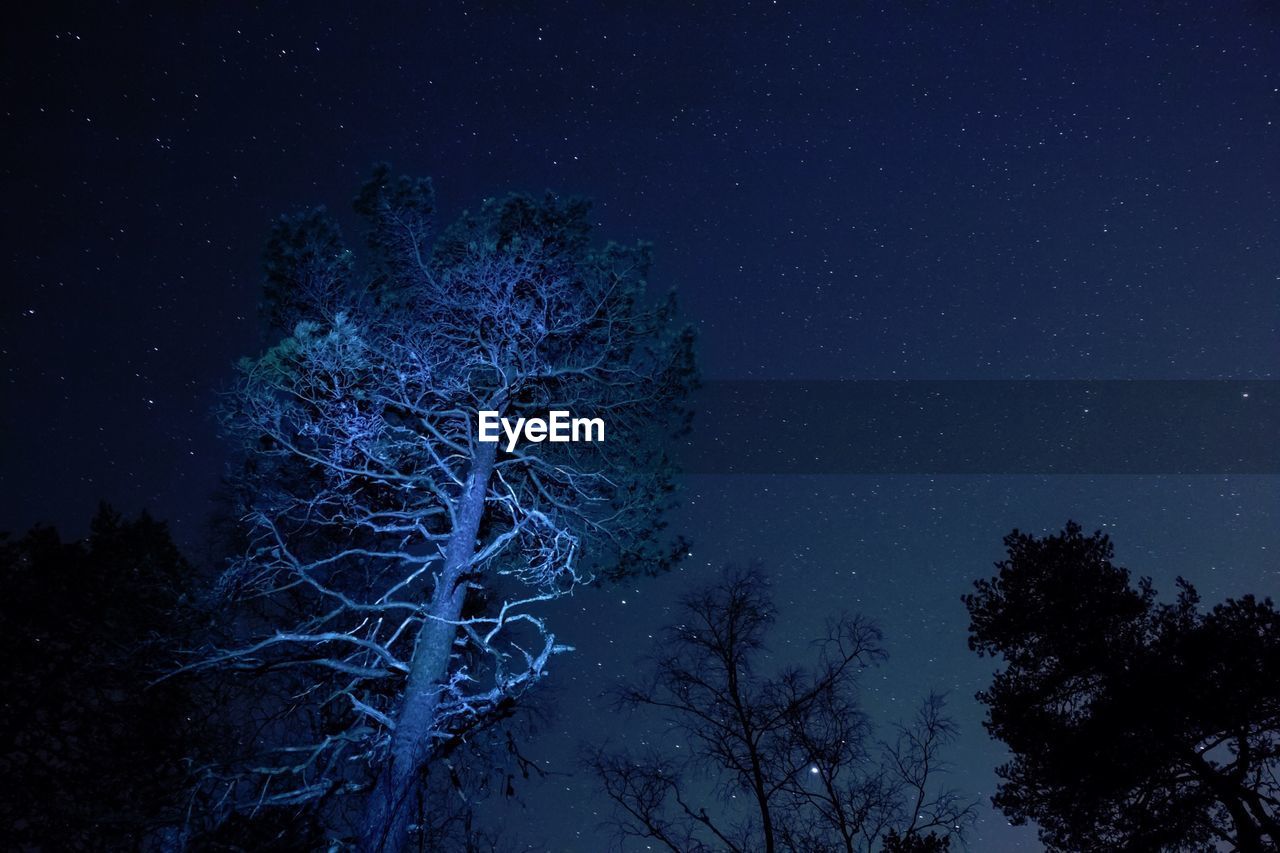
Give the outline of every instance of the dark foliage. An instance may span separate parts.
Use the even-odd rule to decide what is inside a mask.
[[[1132,583],[1128,570],[1114,564],[1112,542],[1099,532],[1087,537],[1071,522],[1061,534],[1040,538],[1015,531],[1005,538],[1008,558],[996,564],[997,576],[976,582],[976,592],[963,599],[971,614],[970,645],[977,653],[1002,657],[1007,665],[978,697],[989,708],[988,730],[1010,748],[1014,758],[997,770],[1004,781],[993,801],[1015,824],[1035,820],[1050,850],[1107,851],[1277,850],[1280,843],[1280,782],[1280,618],[1271,602],[1244,595],[1202,612],[1196,590],[1181,578],[1175,602],[1160,603],[1148,578]]]
[[[322,207],[280,217],[274,222],[264,253],[264,288],[263,312],[269,328],[287,333],[292,331],[296,324],[317,314],[331,318],[338,308],[353,273],[353,254],[345,248],[339,230]]]
[[[163,844],[167,827],[180,822],[187,768],[179,757],[199,755],[202,737],[185,687],[177,680],[149,688],[148,684],[173,663],[168,643],[193,629],[193,612],[184,592],[194,573],[172,542],[165,525],[145,515],[127,521],[104,505],[95,517],[87,540],[65,543],[52,528],[38,528],[0,547],[0,585],[0,633],[5,638],[6,662],[0,673],[1,780],[0,819],[6,848],[59,850],[126,849]]]
[[[951,850],[951,838],[947,836],[942,836],[932,833],[926,835],[914,834],[901,835],[895,830],[888,833],[884,840],[882,853],[946,853]]]

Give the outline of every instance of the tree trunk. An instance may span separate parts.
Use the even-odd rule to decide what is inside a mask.
[[[444,565],[429,605],[430,618],[423,623],[416,638],[409,676],[392,735],[389,758],[368,799],[360,848],[369,853],[400,853],[407,848],[424,769],[432,751],[431,734],[458,630],[457,624],[466,596],[466,586],[459,583],[476,551],[476,538],[485,508],[485,499],[496,453],[496,443],[478,443],[464,493],[455,509],[455,523],[446,548]]]

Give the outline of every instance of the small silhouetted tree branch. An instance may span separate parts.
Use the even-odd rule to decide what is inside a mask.
[[[857,697],[858,675],[885,658],[880,630],[857,615],[829,619],[825,634],[813,644],[813,663],[767,672],[760,668],[776,613],[766,580],[759,571],[729,571],[717,582],[684,598],[680,622],[664,631],[648,679],[621,689],[617,701],[622,708],[654,710],[687,740],[693,754],[678,763],[652,750],[641,756],[597,747],[587,761],[616,807],[614,825],[620,837],[642,838],[678,851],[866,851],[932,837],[945,850],[948,837],[960,834],[974,818],[974,806],[936,783],[945,766],[940,754],[956,733],[937,694],[926,699],[915,719],[897,727],[893,741],[879,744]],[[709,773],[719,793],[719,807],[707,808],[695,779]],[[750,804],[741,810],[728,805],[736,801]]]

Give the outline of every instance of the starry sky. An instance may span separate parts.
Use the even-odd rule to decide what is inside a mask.
[[[168,519],[184,545],[200,550],[212,492],[228,455],[210,412],[235,359],[261,347],[258,258],[272,216],[323,203],[350,223],[349,200],[375,160],[434,178],[446,214],[512,189],[591,195],[602,236],[656,243],[655,286],[677,288],[707,379],[1275,379],[1280,337],[1280,6],[1249,0],[1236,3],[1084,3],[578,4],[210,4],[49,6],[11,14],[2,37],[4,250],[9,272],[0,294],[0,528],[22,529],[40,520],[78,534],[99,499]],[[622,675],[682,590],[725,562],[761,561],[773,575],[783,611],[774,650],[800,649],[832,606],[861,610],[884,624],[891,659],[866,685],[871,712],[890,720],[931,687],[949,689],[963,730],[951,781],[977,798],[990,795],[1001,750],[984,735],[973,696],[991,669],[966,651],[961,593],[989,568],[1008,529],[1055,530],[1069,517],[1114,534],[1121,561],[1166,589],[1179,573],[1199,584],[1207,601],[1245,591],[1280,595],[1280,478],[1272,476],[688,476],[678,523],[694,533],[693,556],[680,571],[653,582],[586,593],[558,606],[580,651],[554,674],[558,714],[530,750],[550,766],[567,769],[581,735],[605,735],[599,693]],[[583,777],[555,777],[527,793],[527,836],[557,850],[600,850],[602,803]],[[1033,834],[986,810],[974,834],[975,850],[1038,850]],[[645,739],[643,719],[613,730],[619,739]]]

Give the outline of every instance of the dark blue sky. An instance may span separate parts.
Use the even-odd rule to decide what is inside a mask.
[[[100,497],[168,519],[194,548],[225,453],[209,411],[236,358],[259,347],[257,262],[270,217],[303,205],[325,204],[341,214],[374,160],[435,177],[442,206],[452,212],[504,191],[552,189],[594,196],[602,236],[656,243],[655,285],[677,287],[709,378],[1275,378],[1280,334],[1280,19],[1275,3],[997,3],[769,4],[740,5],[399,5],[364,11],[306,3],[188,10],[127,3],[23,13],[3,34],[5,252],[9,279],[0,293],[0,352],[6,401],[0,414],[0,527],[21,528],[41,519],[77,532]],[[965,651],[959,594],[999,556],[999,537],[1010,528],[1047,529],[1075,516],[1088,528],[1108,525],[1126,562],[1165,581],[1180,572],[1203,585],[1207,600],[1235,591],[1278,592],[1275,478],[698,478],[690,478],[685,522],[699,533],[690,567],[645,589],[582,596],[581,656],[564,666],[562,735],[548,734],[547,754],[563,758],[588,700],[662,619],[669,602],[698,569],[759,557],[774,566],[789,614],[780,626],[780,648],[807,638],[813,612],[834,603],[863,609],[884,621],[893,658],[874,700],[887,713],[934,684],[955,688],[965,729],[956,778],[987,795],[998,752],[983,735],[971,697],[987,667]],[[563,819],[540,821],[553,849],[595,850],[591,794],[581,793]],[[988,814],[976,849],[1008,850],[1027,833],[1008,833]]]

